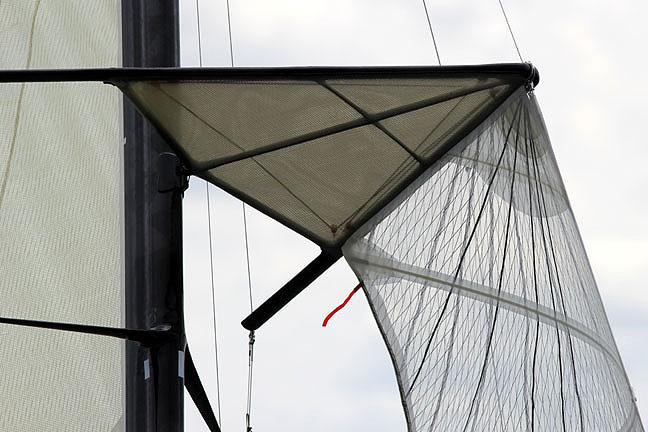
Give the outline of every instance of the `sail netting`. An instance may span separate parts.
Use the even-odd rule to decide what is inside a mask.
[[[535,97],[521,88],[489,117],[353,235],[343,248],[347,260],[360,279],[395,366],[409,431],[643,431],[633,397],[562,182]]]
[[[30,320],[122,327],[122,222],[121,117],[122,105],[120,92],[99,83],[18,83],[0,85],[0,317]],[[123,342],[113,338],[9,325],[0,326],[0,431],[120,431],[123,408]],[[11,0],[0,2],[0,69],[19,69],[93,67],[121,66],[121,9],[119,0],[92,2],[81,0]]]

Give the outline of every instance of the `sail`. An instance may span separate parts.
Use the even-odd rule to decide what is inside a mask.
[[[121,150],[123,139],[121,124],[122,100],[119,91],[99,83],[17,83],[0,85],[0,294],[0,317],[117,327],[123,327]],[[120,431],[123,408],[123,342],[108,337],[0,324],[0,431]],[[20,69],[94,67],[121,66],[121,8],[119,0],[92,2],[81,0],[11,0],[0,2],[0,69]]]
[[[501,106],[351,237],[342,248],[346,259],[364,285],[365,292],[393,360],[409,431],[595,431],[600,432],[643,431],[633,396],[596,285],[553,154],[539,108],[533,95],[521,88]]]
[[[532,71],[530,65],[494,65],[450,68],[315,68],[177,70],[175,74],[162,75],[163,71],[146,72],[149,76],[110,78],[164,134],[182,156],[189,171],[226,190],[324,247],[339,247],[358,226],[415,177],[433,160],[477,124],[528,78]],[[424,129],[427,124],[438,125],[433,129]]]

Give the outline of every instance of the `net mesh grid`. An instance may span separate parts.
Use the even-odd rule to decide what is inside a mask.
[[[570,431],[644,431],[633,398],[564,188],[536,100],[521,88],[485,121],[349,239],[342,249],[348,262],[364,284],[364,289],[393,361],[409,431],[416,431],[557,430]]]

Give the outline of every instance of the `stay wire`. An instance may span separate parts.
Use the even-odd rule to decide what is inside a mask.
[[[508,29],[516,50],[519,58],[521,62],[524,62],[523,58],[520,51],[517,41],[514,34],[507,15],[505,9],[501,0],[498,0],[498,2],[504,18],[506,22]]]
[[[254,351],[255,333],[253,329],[249,332],[248,355],[248,370],[247,393],[247,401],[245,418],[246,422],[246,432],[252,432],[251,421],[252,388],[253,374],[253,363]],[[249,252],[249,247],[247,223],[246,210],[245,202],[242,206],[246,257],[247,273],[250,313],[252,313],[253,309],[251,274]]]
[[[217,398],[218,423],[222,426],[221,413],[220,388],[220,382],[217,327],[215,295],[213,252],[213,244],[211,208],[210,199],[209,183],[205,180],[205,185],[207,209],[209,244],[210,266],[211,301],[212,305],[213,330],[214,340],[215,363],[216,375]],[[203,66],[201,35],[200,14],[199,0],[195,1],[197,25],[198,43],[199,65]]]
[[[200,15],[199,0],[196,0],[195,3],[197,26],[198,45],[199,63],[200,67],[204,66],[203,65],[202,49],[201,36],[201,28]]]
[[[231,23],[230,4],[229,0],[226,0],[227,17],[228,29],[229,50],[230,56],[230,66],[234,68],[234,58],[233,47],[232,32]]]
[[[244,231],[245,249],[246,255],[247,279],[248,287],[249,301],[250,313],[254,312],[253,311],[253,298],[252,294],[251,273],[250,263],[249,248],[248,232],[246,212],[246,207],[244,202],[242,208],[243,221]]]
[[[209,183],[205,181],[207,206],[209,241],[210,263],[210,275],[211,283],[213,328],[215,356],[216,372],[217,396],[218,422],[222,425],[221,418],[220,385],[219,363],[218,348],[217,325],[216,315],[215,292],[214,275],[213,252],[212,230],[211,223],[211,211],[209,187]]]
[[[254,351],[255,333],[252,329],[249,334],[248,353],[248,375],[247,398],[247,408],[245,417],[246,421],[246,432],[252,432],[251,419],[252,388],[253,376],[253,363]]]
[[[247,401],[245,418],[246,424],[246,432],[252,432],[251,421],[252,391],[255,333],[252,329],[249,334],[248,351],[248,368],[247,391]],[[246,259],[247,281],[248,287],[250,314],[253,312],[253,302],[250,261],[249,246],[248,229],[246,213],[246,204],[242,201],[242,210],[244,234]],[[226,0],[227,18],[230,61],[230,66],[234,68],[234,57],[231,18],[230,1]]]
[[[435,36],[434,33],[429,13],[426,2],[425,0],[422,0],[423,5],[428,25],[431,36],[433,43],[437,59],[439,66],[441,66],[441,61]]]

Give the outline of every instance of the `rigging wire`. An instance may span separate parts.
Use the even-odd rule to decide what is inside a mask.
[[[425,0],[422,0],[423,5],[428,25],[431,36],[435,51],[437,59],[439,66],[441,66],[441,61],[435,36],[433,30],[429,13],[426,2]]]
[[[252,432],[251,421],[252,389],[253,377],[254,344],[255,342],[255,333],[252,329],[249,334],[248,351],[248,368],[247,391],[247,400],[245,417],[246,423],[246,432]],[[242,201],[242,210],[244,234],[246,259],[246,263],[248,290],[250,313],[253,313],[253,302],[251,274],[249,248],[248,229],[246,213],[246,204]],[[226,0],[227,19],[230,62],[230,67],[234,68],[234,57],[232,31],[231,18],[230,1]]]
[[[219,365],[217,327],[215,296],[214,270],[213,257],[213,239],[212,234],[210,194],[209,187],[209,183],[205,180],[205,185],[207,209],[210,264],[210,273],[211,295],[213,326],[216,375],[217,398],[218,424],[222,425],[221,414],[220,387],[220,380]],[[200,67],[203,67],[200,14],[199,0],[195,1],[197,25],[199,62]]]
[[[246,213],[246,207],[244,202],[242,208],[243,220],[244,232],[245,246],[246,258],[247,274],[247,278],[249,299],[250,313],[254,312],[253,311],[253,300],[252,291],[251,276],[250,261],[249,250],[248,231]]]
[[[507,25],[508,29],[516,50],[519,58],[521,62],[524,62],[523,58],[520,51],[517,41],[514,34],[507,15],[505,9],[501,0],[498,0],[500,8]]]
[[[230,66],[234,68],[234,60],[232,34],[231,23],[230,4],[229,0],[226,0],[227,17],[228,29],[229,48],[230,58]]]
[[[249,332],[248,355],[248,375],[247,398],[247,408],[245,416],[246,422],[246,432],[252,432],[251,421],[251,409],[252,397],[253,359],[254,351],[255,333],[253,329]]]
[[[209,183],[205,181],[207,204],[208,228],[209,241],[210,263],[210,272],[211,290],[212,296],[211,300],[212,304],[213,329],[215,354],[216,374],[218,422],[222,425],[221,418],[220,387],[218,351],[217,322],[216,317],[215,294],[214,274],[213,255],[212,226],[211,228],[211,211],[209,187]]]
[[[249,334],[248,353],[248,369],[247,392],[247,401],[245,418],[246,420],[246,432],[252,432],[251,421],[252,386],[253,374],[253,359],[254,351],[255,333],[252,329]],[[246,212],[246,207],[244,202],[242,206],[244,228],[245,248],[246,255],[247,275],[249,299],[250,313],[253,312],[252,287],[251,280],[248,234]]]
[[[201,28],[200,15],[199,0],[196,0],[195,3],[196,14],[197,26],[198,51],[199,57],[199,64],[201,68],[203,65],[202,47],[201,38]]]

